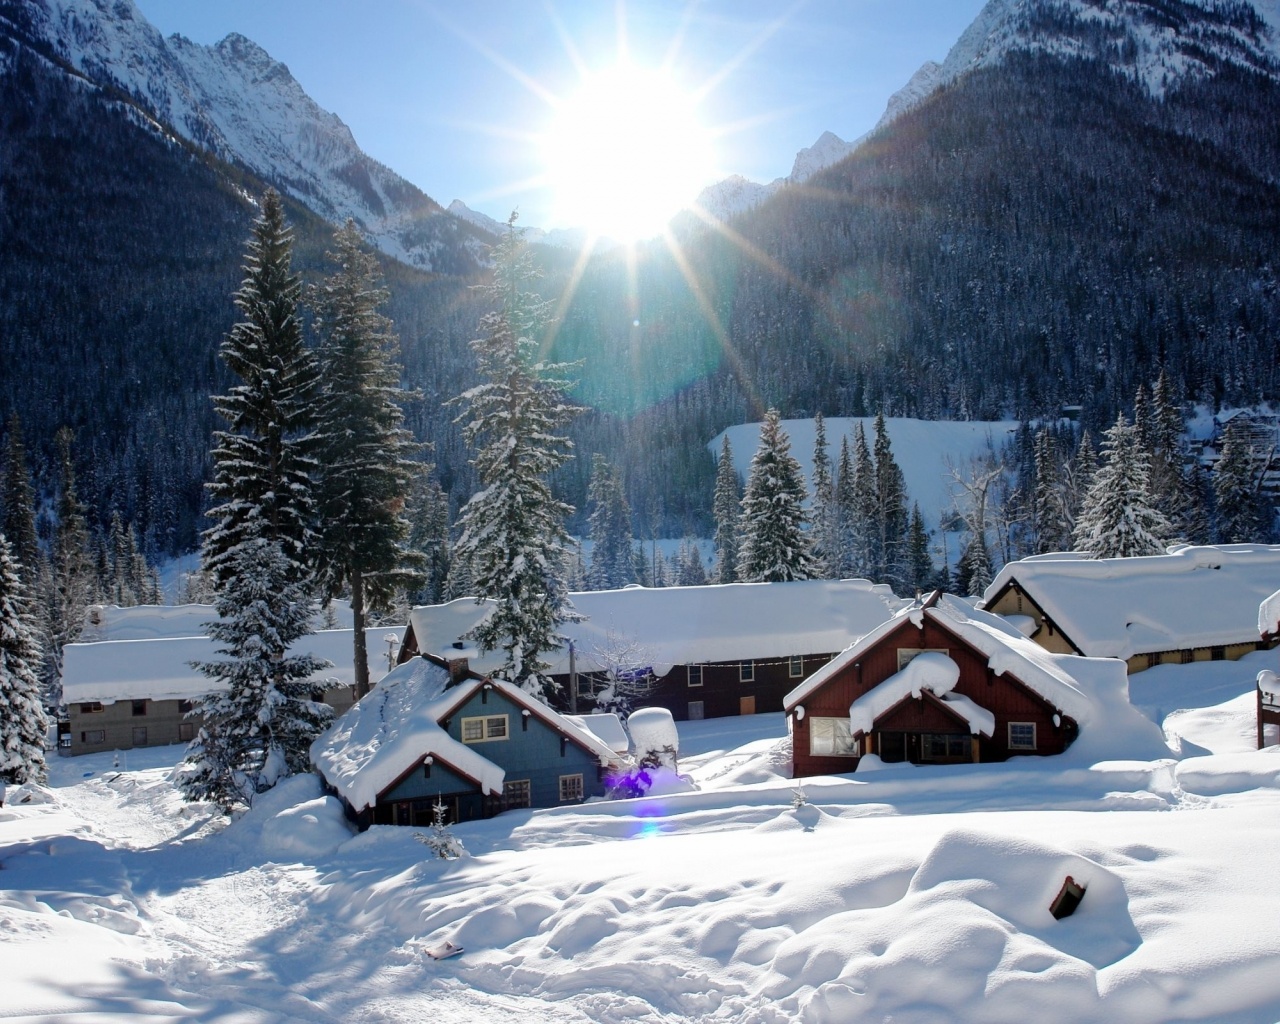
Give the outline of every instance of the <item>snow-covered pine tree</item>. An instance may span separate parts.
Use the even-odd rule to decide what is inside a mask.
[[[928,533],[918,503],[914,503],[908,529],[906,566],[908,573],[906,581],[908,593],[922,593],[930,588],[935,574],[932,559],[930,554]]]
[[[852,578],[857,575],[854,559],[856,478],[847,435],[842,435],[840,453],[837,463],[835,486],[836,549],[837,575],[841,578]]]
[[[500,308],[483,316],[480,323],[481,337],[472,342],[482,382],[455,400],[463,404],[464,437],[476,452],[473,461],[483,488],[469,500],[459,516],[460,537],[455,552],[468,561],[476,598],[493,600],[496,608],[470,635],[483,650],[502,650],[503,663],[497,674],[537,697],[549,696],[555,687],[542,655],[560,645],[559,627],[573,615],[561,568],[569,540],[564,524],[573,508],[553,496],[547,476],[571,457],[572,442],[559,432],[579,410],[563,398],[573,383],[564,376],[571,366],[543,362],[538,353],[550,318],[548,304],[530,289],[537,274],[530,255],[515,229],[514,213],[494,254],[494,278],[486,294]]]
[[[391,321],[378,311],[388,298],[375,257],[363,248],[363,240],[352,219],[335,233],[335,250],[326,255],[338,269],[312,293],[321,341],[317,356],[321,380],[313,448],[319,479],[315,494],[318,523],[312,548],[316,580],[326,601],[346,592],[352,608],[355,684],[357,699],[370,691],[365,635],[367,611],[389,610],[397,596],[422,583],[422,559],[407,546],[410,526],[403,513],[410,485],[420,466],[413,459],[422,449],[403,426],[399,373],[393,359],[398,344]]]
[[[729,436],[724,433],[718,462],[713,503],[714,541],[717,558],[714,581],[720,584],[736,582],[738,578],[737,570],[738,550],[740,543],[738,528],[741,501],[738,476],[733,464],[733,459]]]
[[[858,421],[855,428],[853,459],[852,527],[851,542],[852,575],[883,582],[876,574],[880,559],[876,473],[862,422]]]
[[[18,572],[28,595],[35,595],[42,561],[37,535],[34,493],[22,433],[21,421],[15,411],[8,420],[8,435],[3,496],[3,516],[0,520],[0,532],[9,538],[13,555],[18,564]]]
[[[311,574],[305,562],[314,514],[311,472],[315,465],[307,450],[313,433],[317,379],[315,360],[304,346],[299,308],[301,281],[291,270],[292,238],[279,194],[271,188],[265,195],[247,247],[244,278],[233,299],[244,319],[233,326],[221,345],[219,356],[239,381],[227,394],[213,398],[216,411],[227,421],[228,430],[214,432],[213,479],[207,486],[215,506],[207,514],[214,524],[203,536],[203,563],[219,592],[227,585],[236,550],[243,542],[265,538],[276,542],[291,564],[291,578],[302,580]]]
[[[1148,457],[1138,442],[1136,430],[1121,413],[1114,425],[1104,433],[1103,464],[1094,475],[1077,520],[1074,536],[1075,549],[1098,558],[1162,554],[1172,533],[1172,527],[1161,511],[1152,505],[1148,487]]]
[[[282,776],[310,769],[309,744],[332,719],[332,708],[311,699],[312,691],[325,685],[311,680],[331,663],[308,654],[290,653],[290,647],[311,633],[315,607],[304,582],[295,578],[296,565],[274,539],[248,537],[240,542],[223,563],[228,579],[214,606],[219,618],[206,625],[224,660],[192,663],[219,686],[196,703],[191,714],[202,726],[188,749],[180,785],[188,800],[212,800],[228,811],[238,803],[251,804],[256,795],[271,788]]]
[[[1062,464],[1056,442],[1049,432],[1042,429],[1035,436],[1034,460],[1035,468],[1033,514],[1033,553],[1042,553],[1068,550],[1070,546],[1070,521],[1062,471]]]
[[[1271,512],[1261,495],[1261,485],[1266,458],[1259,458],[1252,449],[1247,431],[1239,416],[1230,421],[1224,431],[1221,456],[1213,472],[1213,487],[1217,506],[1216,539],[1218,543],[1241,543],[1269,540]]]
[[[73,434],[70,428],[62,427],[56,436],[61,474],[61,486],[56,506],[56,522],[53,540],[50,572],[45,598],[49,641],[42,680],[45,688],[44,699],[50,707],[61,703],[62,648],[77,639],[83,629],[85,610],[98,594],[98,580],[90,550],[90,538],[84,510],[77,495],[72,447]]]
[[[677,575],[677,582],[679,586],[700,586],[708,584],[708,577],[697,544],[689,540],[684,540],[681,544],[678,560]]]
[[[432,466],[423,464],[418,467],[411,485],[407,516],[410,524],[410,531],[407,543],[410,550],[417,552],[423,561],[425,577],[419,589],[412,598],[419,603],[434,604],[446,600],[447,584],[451,567],[451,555],[449,525],[449,499],[435,477]]]
[[[632,552],[633,538],[630,509],[621,483],[616,472],[601,454],[593,455],[588,497],[590,508],[588,526],[592,542],[591,563],[585,579],[591,590],[618,589],[636,581]]]
[[[983,533],[972,533],[969,538],[957,564],[954,585],[958,593],[970,596],[981,596],[993,580],[990,554]]]
[[[44,781],[45,775],[45,744],[48,724],[41,700],[41,684],[38,674],[40,659],[39,643],[24,613],[27,596],[18,573],[18,564],[4,535],[0,532],[0,782],[19,784]]]
[[[770,408],[762,424],[759,446],[753,457],[741,506],[741,545],[739,553],[739,578],[745,582],[778,582],[813,578],[814,566],[806,531],[807,519],[803,506],[806,496],[802,469],[791,453],[789,436],[782,429],[778,410]]]
[[[878,559],[876,580],[901,588],[904,575],[905,549],[908,513],[905,481],[901,470],[893,456],[884,416],[881,412],[876,416],[874,441],[877,547]]]
[[[839,515],[824,418],[819,411],[815,416],[815,441],[813,459],[813,496],[811,514],[812,547],[816,577],[826,579],[838,578],[840,570]]]

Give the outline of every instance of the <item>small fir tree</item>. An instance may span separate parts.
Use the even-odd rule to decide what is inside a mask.
[[[739,575],[744,582],[773,582],[809,579],[813,577],[814,566],[806,533],[807,517],[803,507],[806,496],[803,475],[798,462],[791,454],[789,437],[782,429],[778,410],[770,408],[766,414],[761,430],[759,446],[753,458],[742,503]]]
[[[312,678],[332,664],[309,654],[290,653],[291,647],[310,633],[315,609],[303,582],[294,579],[294,565],[275,540],[252,538],[239,544],[226,566],[228,583],[214,605],[219,618],[206,626],[224,660],[193,663],[193,667],[219,684],[216,690],[196,702],[191,715],[202,724],[188,751],[180,785],[188,800],[211,800],[229,812],[238,803],[251,805],[256,795],[271,788],[283,776],[310,769],[310,744],[332,719],[332,708],[311,699],[312,691],[323,686]]]
[[[729,435],[724,433],[718,462],[713,503],[714,541],[716,556],[715,582],[720,584],[736,582],[737,578],[737,558],[740,541],[738,530],[741,497],[738,476],[734,467]]]
[[[366,613],[389,610],[398,595],[422,583],[422,561],[407,545],[410,528],[403,512],[408,491],[419,466],[412,460],[421,448],[403,427],[399,373],[392,360],[398,344],[391,321],[378,311],[387,298],[375,256],[365,250],[353,220],[335,234],[335,250],[326,255],[339,268],[313,293],[321,342],[318,357],[322,385],[314,446],[320,481],[316,494],[319,517],[314,554],[315,572],[325,600],[347,592],[352,608],[356,698],[370,692],[369,671],[365,643]]]
[[[447,809],[440,798],[432,806],[432,822],[429,832],[416,834],[415,838],[429,848],[437,859],[456,859],[467,853],[461,842],[451,831],[447,819]]]
[[[503,663],[497,674],[537,697],[549,696],[556,687],[543,656],[561,643],[559,628],[573,614],[563,576],[563,561],[570,542],[564,524],[573,507],[552,496],[548,475],[571,457],[572,442],[559,431],[579,411],[562,397],[571,386],[565,364],[547,364],[538,355],[550,317],[548,304],[530,289],[537,275],[531,257],[516,231],[514,213],[494,254],[494,279],[486,292],[499,308],[482,317],[481,337],[472,342],[483,382],[456,399],[465,406],[463,435],[475,451],[474,464],[483,488],[460,512],[457,556],[467,560],[477,598],[493,600],[495,610],[470,634],[483,650],[502,650]]]
[[[24,614],[26,600],[17,562],[4,535],[0,532],[0,782],[19,784],[45,781],[45,745],[48,723],[41,701],[41,684],[37,672],[40,660],[39,643]]]
[[[1163,553],[1172,531],[1169,521],[1152,505],[1148,487],[1148,457],[1138,442],[1136,431],[1121,413],[1115,424],[1105,432],[1103,465],[1097,470],[1083,504],[1074,535],[1075,549],[1099,558],[1128,557]]]

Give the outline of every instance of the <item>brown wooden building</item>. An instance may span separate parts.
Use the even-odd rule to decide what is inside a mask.
[[[864,755],[875,754],[888,763],[908,761],[916,764],[1002,761],[1012,756],[1062,753],[1077,735],[1077,724],[1064,707],[1081,699],[1070,678],[1023,636],[995,616],[975,610],[961,600],[934,593],[926,602],[905,610],[848,649],[786,696],[784,704],[793,741],[793,776],[851,773]],[[929,655],[913,668],[912,663],[923,654]]]

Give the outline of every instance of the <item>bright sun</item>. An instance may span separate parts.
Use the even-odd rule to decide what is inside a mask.
[[[627,242],[657,235],[673,215],[690,204],[715,175],[709,134],[696,118],[696,100],[666,73],[622,65],[587,78],[578,94],[560,104],[554,124],[544,139],[548,178],[555,194],[555,220],[561,224],[585,227],[593,233]]]

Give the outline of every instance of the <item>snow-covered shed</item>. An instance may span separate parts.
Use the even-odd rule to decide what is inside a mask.
[[[643,702],[668,708],[678,721],[782,710],[782,696],[801,679],[908,604],[888,587],[860,579],[661,588],[628,587],[620,590],[574,593],[569,596],[582,621],[566,623],[562,628],[570,643],[546,656],[553,676],[562,686],[557,706],[587,710],[606,673],[622,671],[650,674],[653,683]],[[402,649],[402,660],[423,651],[459,663],[465,654],[470,670],[489,674],[501,665],[501,653],[460,649],[465,637],[492,612],[492,603],[463,598],[444,604],[413,609]],[[571,649],[578,678],[578,701],[570,700],[569,687]]]
[[[67,644],[63,653],[62,690],[69,717],[59,739],[59,753],[74,754],[185,742],[193,738],[195,723],[186,717],[194,701],[223,685],[192,668],[192,662],[224,660],[215,641],[205,635]],[[340,714],[354,701],[354,643],[353,630],[322,630],[301,639],[292,649],[299,653],[309,653],[334,663],[315,676],[316,690]],[[388,670],[385,636],[399,637],[395,629],[375,628],[365,631],[371,679],[375,681]]]
[[[885,762],[942,763],[1001,761],[1013,756],[1059,754],[1073,743],[1079,732],[1106,723],[1100,734],[1117,741],[1107,753],[1136,750],[1151,757],[1163,748],[1158,730],[1129,705],[1126,673],[1119,661],[1051,654],[998,616],[977,610],[961,599],[937,593],[908,608],[857,642],[788,693],[784,701],[793,742],[793,773],[796,777],[853,772],[862,756],[875,753]]]
[[[519,807],[544,807],[575,803],[604,793],[606,772],[622,764],[619,755],[595,733],[506,682],[484,678],[457,679],[440,660],[424,656],[401,663],[311,745],[312,761],[328,787],[343,800],[349,816],[363,829],[372,824],[430,825],[433,805],[438,801],[447,807],[450,821],[468,821]]]
[[[981,607],[1009,618],[1048,651],[1122,659],[1131,674],[1156,665],[1235,659],[1268,644],[1260,638],[1257,622],[1260,604],[1280,586],[1280,545],[1237,545],[1207,546],[1174,545],[1163,555],[1126,558],[1089,559],[1074,553],[1047,554],[1007,563],[984,594]]]

